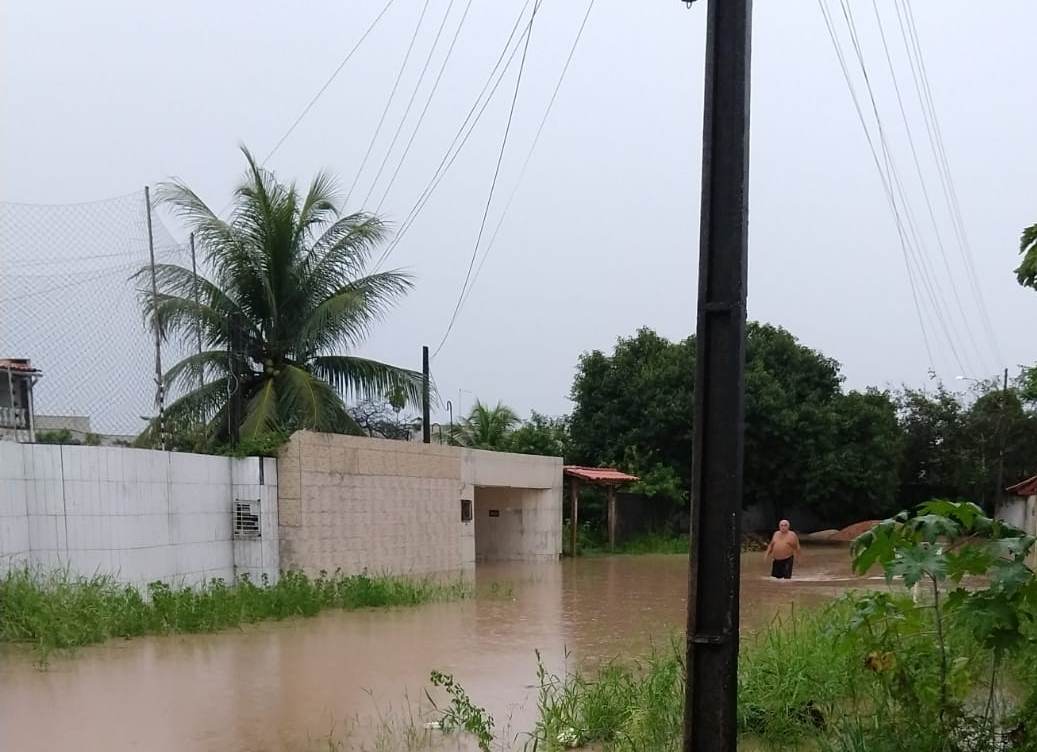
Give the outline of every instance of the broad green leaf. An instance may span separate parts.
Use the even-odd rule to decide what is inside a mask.
[[[940,580],[945,579],[947,572],[947,560],[938,547],[928,544],[923,544],[899,551],[894,560],[888,564],[886,569],[888,577],[901,577],[907,587],[912,587],[925,577],[930,577]]]
[[[925,542],[933,543],[942,538],[954,538],[960,535],[962,527],[952,520],[942,516],[933,514],[928,514],[913,518],[908,525],[918,533]]]
[[[980,575],[985,574],[995,560],[995,556],[986,547],[976,546],[967,546],[956,552],[946,553],[947,571],[948,578],[957,583],[966,575]]]

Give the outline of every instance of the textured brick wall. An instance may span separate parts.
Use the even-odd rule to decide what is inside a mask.
[[[461,499],[478,500],[487,486],[505,486],[522,498],[521,529],[495,545],[511,559],[557,559],[561,543],[561,459],[465,450],[454,447],[302,432],[295,435],[278,458],[281,567],[305,570],[310,573],[340,569],[347,573],[369,572],[417,576],[470,571],[475,564],[479,544],[475,522],[461,523]]]
[[[281,567],[301,569],[311,573],[341,569],[347,573],[367,572],[415,575],[460,572],[466,563],[465,528],[460,519],[460,502],[464,489],[461,479],[460,454],[456,448],[303,432],[295,435],[279,456],[279,490]]]

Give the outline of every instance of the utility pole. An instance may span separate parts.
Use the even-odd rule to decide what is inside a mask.
[[[995,493],[992,512],[996,513],[998,504],[1004,489],[1004,458],[1006,443],[1006,434],[1007,424],[1005,417],[1007,406],[1009,369],[1004,368],[1001,395],[1001,402],[998,420],[998,432],[999,450]]]
[[[428,346],[423,346],[422,350],[423,364],[422,405],[423,443],[427,444],[431,444],[430,407],[430,380],[429,357],[429,350]]]
[[[691,544],[687,628],[687,672],[683,752],[736,752],[737,665],[739,641],[739,592],[744,436],[744,379],[748,226],[749,98],[752,0],[708,0],[707,17],[699,269],[698,282],[697,348],[692,485]]]
[[[244,369],[239,367],[243,360],[242,325],[240,314],[234,312],[229,319],[230,331],[228,341],[229,351],[228,356],[230,371],[230,383],[231,391],[229,396],[228,417],[228,436],[232,447],[238,447],[240,440],[240,429],[242,420],[243,406],[240,377],[244,373]]]
[[[161,329],[158,318],[158,296],[155,254],[153,236],[152,211],[149,186],[145,186],[146,216],[150,261],[150,272],[151,280],[153,313],[152,320],[154,332],[155,356],[155,373],[156,393],[155,402],[158,414],[158,431],[161,450],[165,450],[166,446],[164,415],[164,386],[161,357]]]
[[[191,259],[193,278],[193,297],[196,308],[200,307],[199,300],[198,279],[196,262],[195,241],[195,234],[192,232],[189,237]],[[202,349],[202,339],[201,320],[199,319],[196,335],[197,335],[197,354],[201,357]],[[204,387],[204,368],[200,365],[198,370],[199,386],[200,389]]]

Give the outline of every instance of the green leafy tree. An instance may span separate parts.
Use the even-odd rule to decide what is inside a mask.
[[[973,448],[969,439],[967,410],[960,398],[940,385],[935,391],[904,389],[898,397],[899,420],[904,433],[904,444],[901,481],[901,499],[904,504],[913,505],[931,498],[963,499],[970,496],[972,490],[978,487],[981,473],[977,472]]]
[[[572,462],[591,466],[618,466],[644,478],[657,478],[675,492],[674,485],[681,486],[678,497],[669,497],[676,503],[682,503],[690,486],[692,447],[692,428],[695,346],[693,337],[674,343],[643,327],[632,338],[619,338],[611,356],[595,350],[580,357],[570,396],[575,405],[570,423]]]
[[[839,363],[799,343],[788,331],[767,324],[751,323],[747,329],[745,503],[763,505],[779,518],[787,506],[809,507],[849,523],[864,514],[887,514],[894,506],[897,477],[899,434],[893,402],[883,393],[842,393]],[[641,478],[634,491],[670,499],[678,510],[686,505],[691,481],[695,355],[694,337],[673,343],[644,328],[633,337],[619,340],[612,355],[596,351],[581,356],[571,394],[575,406],[571,420],[573,461],[590,465],[617,465]]]
[[[570,455],[568,421],[566,417],[552,418],[533,411],[529,420],[511,432],[504,443],[506,450],[514,453],[561,457],[566,458]]]
[[[357,356],[355,352],[370,329],[412,285],[411,277],[398,271],[367,272],[372,252],[387,236],[382,220],[367,213],[340,214],[332,178],[320,173],[303,193],[264,170],[244,148],[248,169],[236,192],[231,218],[222,220],[182,181],[162,185],[158,196],[194,231],[210,273],[207,277],[172,263],[156,266],[159,295],[141,294],[147,320],[165,337],[178,337],[193,350],[196,335],[202,335],[203,352],[183,358],[163,375],[168,390],[178,395],[166,408],[166,430],[185,431],[203,425],[206,444],[225,441],[228,429],[229,394],[239,389],[242,405],[240,431],[243,441],[304,428],[329,432],[361,433],[346,409],[345,399],[401,394],[414,403],[420,399],[421,374]]]
[[[898,411],[904,442],[901,463],[900,495],[902,503],[913,504],[936,497],[960,500],[973,498],[981,501],[990,510],[997,488],[1002,449],[1004,465],[1002,480],[1007,485],[1037,473],[1037,459],[1032,451],[1037,442],[1037,416],[1024,400],[1025,393],[1014,387],[1005,392],[996,382],[980,385],[978,396],[971,404],[941,386],[932,392],[904,389],[898,397]]]
[[[1023,260],[1020,265],[1015,271],[1019,285],[1037,289],[1037,223],[1024,229],[1020,239],[1020,252],[1023,256]]]
[[[499,402],[493,408],[477,400],[471,411],[455,429],[453,437],[454,442],[464,447],[502,451],[507,451],[511,432],[520,422],[518,417],[512,409]]]
[[[839,363],[801,344],[786,330],[766,324],[750,323],[747,330],[746,373],[745,499],[747,504],[759,504],[771,509],[776,520],[784,516],[786,507],[792,505],[813,507],[828,500],[830,490],[813,481],[820,477],[832,477],[816,464],[827,456],[834,440],[829,412],[840,391]]]
[[[852,391],[834,396],[826,411],[825,441],[822,451],[811,463],[807,485],[811,490],[807,497],[815,499],[814,508],[838,523],[855,521],[862,517],[880,517],[888,514],[896,507],[900,476],[899,471],[903,447],[903,437],[897,420],[896,405],[890,393],[875,390],[862,392]]]

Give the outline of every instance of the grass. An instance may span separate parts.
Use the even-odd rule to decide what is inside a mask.
[[[614,550],[609,550],[607,540],[581,526],[579,543],[579,556],[596,556],[613,554],[620,555],[675,554],[688,554],[690,544],[688,536],[653,532],[645,533],[618,544]],[[566,525],[563,540],[563,554],[570,555],[571,539],[568,526]]]
[[[682,643],[674,639],[669,647],[652,651],[645,659],[633,662],[610,662],[588,676],[576,671],[559,678],[540,671],[539,721],[531,740],[538,750],[553,752],[590,744],[608,752],[632,752],[649,749],[664,752],[679,749],[685,687]],[[814,734],[847,692],[852,672],[850,654],[839,646],[838,631],[832,628],[848,615],[845,605],[796,614],[743,642],[739,670],[739,732],[763,739],[796,743]]]
[[[935,723],[910,708],[879,707],[889,701],[875,672],[869,669],[859,643],[847,638],[853,616],[853,602],[843,599],[820,609],[795,612],[742,642],[739,664],[738,697],[738,726],[742,741],[759,750],[810,750],[814,752],[933,752],[940,750],[987,752],[998,747],[957,740],[950,745]],[[684,692],[683,645],[674,639],[671,647],[654,650],[641,661],[615,661],[588,673],[572,672],[557,677],[540,670],[539,720],[526,748],[549,752],[585,747],[603,752],[679,751]],[[978,727],[961,728],[957,739],[976,738]],[[1037,693],[1030,691],[1029,705],[1037,729]],[[1037,742],[1028,738],[1016,749],[1037,752]],[[1032,666],[1036,656],[1018,656],[1018,668]],[[1035,735],[1027,724],[1027,736]],[[964,632],[955,639],[967,640]]]
[[[151,583],[143,593],[133,586],[119,584],[111,576],[77,577],[64,572],[46,574],[25,569],[10,570],[0,581],[0,641],[32,643],[44,657],[54,649],[71,649],[115,638],[151,634],[211,632],[250,623],[299,616],[312,616],[326,609],[352,609],[416,605],[432,601],[465,598],[472,594],[471,586],[462,582],[439,582],[362,574],[347,576],[338,572],[311,578],[300,572],[284,572],[276,583],[254,583],[244,578],[231,585],[217,578],[195,588],[171,586],[162,582]]]

